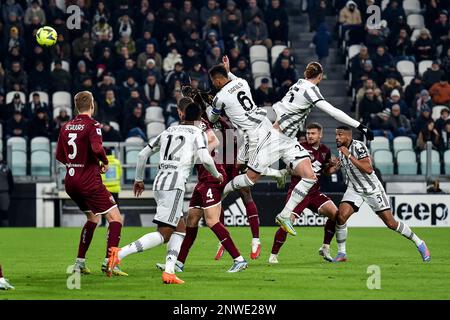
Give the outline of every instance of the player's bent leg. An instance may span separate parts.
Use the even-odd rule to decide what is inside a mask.
[[[409,226],[402,222],[396,220],[392,214],[392,212],[389,208],[389,210],[385,210],[381,212],[377,212],[378,215],[383,221],[388,228],[397,232],[413,242],[414,242],[424,262],[427,262],[431,260],[431,256],[428,248],[425,242],[421,239],[411,230]]]
[[[175,272],[182,272],[184,267],[185,262],[189,253],[190,249],[195,241],[198,231],[198,224],[200,220],[203,215],[203,210],[199,208],[190,208],[189,211],[186,226],[186,235],[181,246],[179,254],[177,260],[175,268]]]
[[[225,227],[219,220],[221,208],[221,203],[218,203],[217,205],[204,209],[204,215],[206,223],[208,226],[215,234],[221,243],[234,260],[234,264],[227,272],[238,272],[247,268],[248,265],[244,258],[242,257],[234,243],[229,232]]]
[[[338,209],[334,203],[330,200],[326,201],[318,210],[319,214],[325,215],[328,218],[324,227],[324,236],[323,243],[319,251],[319,255],[323,257],[327,261],[331,263],[333,259],[331,255],[330,245],[331,241],[335,234],[336,228],[336,221],[338,213]]]
[[[346,243],[348,231],[347,228],[347,221],[352,214],[358,209],[353,203],[345,202],[341,202],[339,206],[339,212],[337,217],[336,232],[336,239],[338,246],[338,252],[337,256],[333,260],[333,262],[344,262],[347,260],[346,249]]]
[[[281,213],[277,215],[276,220],[277,224],[278,224],[285,229],[285,231],[292,235],[296,235],[296,231],[293,227],[290,217],[295,208],[306,196],[312,187],[317,181],[317,178],[312,168],[310,158],[306,157],[299,160],[294,169],[295,173],[302,178],[297,184],[293,190],[291,195]]]
[[[263,171],[262,175],[274,178],[277,183],[277,188],[281,190],[285,188],[286,180],[286,179],[288,175],[288,170],[286,169],[277,170],[269,167]]]
[[[87,219],[87,221],[83,227],[80,237],[77,257],[74,266],[73,271],[78,272],[82,274],[89,274],[91,273],[90,269],[86,266],[85,257],[88,250],[94,234],[96,228],[100,220],[100,217],[95,215],[90,211],[85,212]]]
[[[258,180],[260,176],[260,174],[250,169],[244,174],[242,174],[235,177],[230,181],[228,182],[224,188],[222,195],[222,200],[226,198],[226,197],[230,192],[238,190],[242,188],[248,187],[252,187]]]
[[[244,205],[245,205],[247,218],[249,223],[252,235],[251,254],[251,259],[256,259],[259,257],[261,250],[261,245],[259,237],[259,217],[258,210],[254,201],[253,200],[250,188],[243,188],[239,190],[240,197],[243,201]]]

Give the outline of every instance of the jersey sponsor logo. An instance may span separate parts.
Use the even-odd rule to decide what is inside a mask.
[[[392,206],[393,215],[399,218],[398,219],[403,221],[416,220],[429,222],[433,226],[439,225],[448,224],[447,220],[448,216],[448,207],[446,203],[440,202],[433,202],[429,201],[427,202],[411,201],[405,202],[401,201],[401,197],[391,196],[390,198],[390,202]]]
[[[80,131],[84,130],[85,125],[83,124],[80,124],[76,125],[66,125],[65,130],[68,131]]]

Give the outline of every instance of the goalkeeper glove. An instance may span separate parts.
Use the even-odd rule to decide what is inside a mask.
[[[372,141],[374,139],[374,135],[371,129],[362,124],[360,124],[357,129],[365,136],[368,141]]]

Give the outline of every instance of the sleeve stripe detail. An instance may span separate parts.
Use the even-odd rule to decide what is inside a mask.
[[[155,148],[151,145],[150,144],[150,143],[146,144],[152,149]]]
[[[215,115],[220,115],[221,114],[221,110],[214,108],[212,108],[212,113],[217,114]]]
[[[323,101],[325,99],[321,98],[323,99],[319,99],[311,103],[315,104],[320,101]]]
[[[317,96],[318,98],[323,100],[324,98],[319,91],[317,87],[313,86],[315,87],[312,87],[312,89]]]

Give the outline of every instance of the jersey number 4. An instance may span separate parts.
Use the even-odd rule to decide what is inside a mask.
[[[180,158],[175,154],[183,147],[184,143],[185,145],[185,140],[184,136],[177,136],[175,137],[177,138],[173,139],[173,135],[169,135],[168,137],[168,141],[165,149],[164,154],[163,160],[167,160],[172,161],[170,160],[179,161]],[[169,153],[170,145],[171,147],[172,140],[179,140],[180,141],[178,145]]]
[[[75,158],[77,154],[77,146],[75,142],[76,138],[77,138],[77,134],[75,133],[69,133],[68,136],[69,137],[68,144],[71,148],[72,146],[72,151],[68,156],[68,158],[72,160],[75,159]]]

